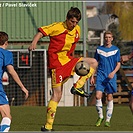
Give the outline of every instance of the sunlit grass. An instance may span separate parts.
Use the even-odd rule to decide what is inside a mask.
[[[115,106],[114,109],[113,116],[111,120],[111,126],[110,128],[104,127],[104,121],[100,127],[95,127],[95,123],[98,117],[97,114],[95,107],[96,106],[89,106],[87,107],[58,107],[53,127],[55,131],[133,131],[133,117],[130,110],[128,106]],[[12,120],[11,129],[10,131],[40,131],[40,127],[45,123],[46,117],[45,112],[46,114],[46,107],[38,106],[25,107],[21,106],[13,107],[12,105],[11,109],[11,113],[13,118]],[[106,106],[104,106],[104,115],[105,117],[106,110]]]

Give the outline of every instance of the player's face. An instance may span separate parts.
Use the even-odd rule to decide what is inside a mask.
[[[77,25],[79,21],[74,17],[73,18],[67,19],[66,18],[66,23],[68,30],[73,30],[76,25]]]
[[[113,38],[111,34],[106,34],[104,38],[106,46],[107,45],[111,45]]]

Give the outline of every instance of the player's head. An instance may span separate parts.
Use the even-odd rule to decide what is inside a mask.
[[[7,41],[8,43],[8,34],[4,32],[0,31],[0,46],[4,45]]]
[[[105,31],[104,34],[104,40],[106,37],[106,35],[110,35],[113,39],[113,33],[112,32],[108,30],[109,31]]]
[[[76,7],[71,7],[69,11],[67,13],[67,18],[68,20],[75,17],[77,20],[78,21],[82,20],[81,19],[81,14],[80,10]]]
[[[111,31],[106,31],[104,34],[104,38],[105,44],[111,44],[111,43],[113,40],[113,35]]]
[[[78,23],[81,19],[81,14],[80,10],[76,7],[71,7],[69,11],[67,12],[66,21],[67,26],[68,30],[73,30],[73,29]]]

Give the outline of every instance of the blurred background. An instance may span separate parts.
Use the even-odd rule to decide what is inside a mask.
[[[10,101],[10,105],[15,106],[46,106],[49,100],[52,93],[51,88],[51,81],[47,67],[47,51],[49,43],[49,38],[47,37],[40,39],[37,46],[37,50],[31,53],[29,53],[27,49],[31,42],[39,27],[50,24],[54,22],[65,21],[67,11],[73,6],[77,7],[81,10],[82,14],[82,19],[79,23],[81,30],[81,36],[80,40],[77,44],[75,55],[77,57],[81,56],[94,57],[95,48],[99,45],[103,45],[103,33],[107,30],[111,30],[114,35],[114,39],[113,44],[119,47],[122,55],[128,54],[132,51],[133,47],[133,7],[133,2],[87,2],[79,1],[75,2],[71,1],[54,2],[46,1],[48,2],[42,1],[37,2],[23,1],[6,2],[2,1],[4,2],[0,2],[0,27],[1,31],[6,31],[9,35],[9,45],[8,50],[12,51],[14,56],[14,66],[16,70],[19,74],[21,79],[30,92],[30,96],[28,100],[24,102],[24,98],[22,93],[16,85],[9,75],[7,82],[4,86]],[[128,104],[130,95],[129,94],[131,90],[130,84],[133,82],[133,66],[132,60],[121,66],[121,71],[118,72],[118,92],[114,96],[114,104]],[[58,106],[86,106],[95,104],[95,85],[92,87],[88,81],[84,88],[87,91],[93,95],[90,99],[85,99],[81,97],[72,95],[69,91],[73,84],[78,79],[77,75],[73,76],[68,82],[64,84],[64,89],[63,96]],[[104,103],[106,103],[106,94],[103,98]],[[6,81],[4,78],[4,82]]]

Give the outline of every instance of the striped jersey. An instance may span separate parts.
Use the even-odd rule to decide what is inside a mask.
[[[49,63],[48,65],[50,69],[56,68],[64,65],[68,63],[73,57],[72,58],[72,53],[74,52],[76,45],[80,37],[80,28],[77,24],[72,31],[68,30],[65,22],[58,22],[51,24],[47,26],[43,26],[37,29],[45,36],[49,36],[50,40],[50,43],[48,49],[48,59]]]
[[[96,78],[102,78],[103,75],[103,78],[107,78],[109,73],[111,73],[115,68],[118,62],[120,62],[120,51],[118,47],[113,45],[109,48],[108,48],[103,45],[102,46],[98,46],[98,48],[96,50],[95,55],[95,59],[98,61],[99,65],[98,63],[97,75],[98,77]],[[115,74],[114,79],[116,79],[116,75]]]

